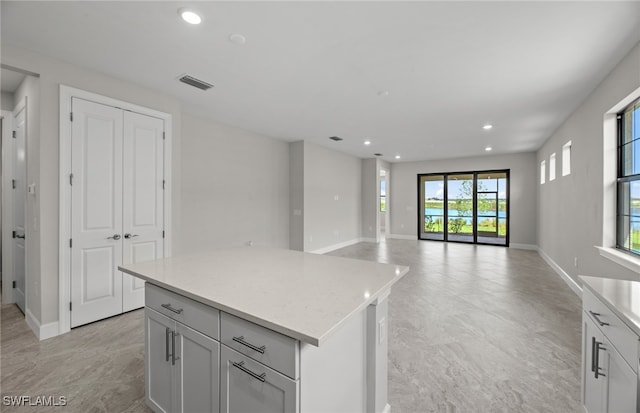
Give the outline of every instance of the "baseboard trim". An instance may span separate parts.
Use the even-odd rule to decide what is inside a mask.
[[[39,340],[43,340],[59,335],[59,326],[58,322],[54,322],[42,325],[41,326],[39,322],[31,312],[28,308],[26,311],[25,318],[28,325]]]
[[[353,245],[362,242],[363,238],[357,238],[351,240],[321,248],[315,250],[309,251],[310,253],[319,254],[324,254],[335,250]]]
[[[533,244],[532,244],[510,243],[509,246],[510,248],[528,250],[532,250],[536,251],[538,250],[538,246]]]
[[[376,243],[380,242],[374,238],[362,238],[361,237],[360,242]]]
[[[394,234],[393,234],[388,234],[387,237],[392,239],[411,240],[417,241],[418,239],[419,238],[415,235]]]
[[[582,288],[549,256],[545,253],[542,249],[538,248],[538,253],[547,263],[565,282],[579,297],[582,297]]]

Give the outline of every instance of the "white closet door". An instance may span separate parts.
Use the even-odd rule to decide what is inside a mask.
[[[123,226],[124,250],[123,263],[126,264],[162,258],[164,249],[163,228],[164,211],[163,203],[164,153],[164,120],[132,112],[124,112],[124,133]],[[138,278],[123,273],[123,312],[144,306],[144,282]]]
[[[73,119],[72,126],[72,172],[73,176],[72,195],[71,230],[73,244],[71,250],[71,295],[72,301],[71,328],[114,315],[122,312],[122,273],[116,269],[122,261],[123,240],[122,225],[122,151],[123,137],[122,110],[76,98],[72,98]]]
[[[24,314],[25,310],[25,295],[26,253],[25,243],[26,225],[25,215],[26,207],[26,190],[27,186],[26,167],[26,105],[20,108],[14,114],[15,137],[14,141],[13,170],[14,187],[13,192],[13,223],[14,227],[13,250],[13,265],[15,286],[13,296],[15,302]]]

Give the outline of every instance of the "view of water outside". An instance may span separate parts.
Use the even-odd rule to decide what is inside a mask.
[[[478,174],[477,187],[478,210],[477,215],[477,226],[478,234],[483,236],[506,237],[507,223],[506,175],[503,173],[493,176],[486,174]],[[466,175],[449,175],[448,180],[448,198],[446,203],[448,216],[448,234],[473,235],[473,175]],[[424,181],[424,233],[442,233],[444,229],[444,210],[445,206],[444,181],[442,176],[433,176]]]

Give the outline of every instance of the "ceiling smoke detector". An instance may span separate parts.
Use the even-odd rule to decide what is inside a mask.
[[[197,88],[203,90],[207,90],[213,87],[213,85],[209,83],[196,78],[192,76],[186,74],[181,76],[178,80],[181,82]]]

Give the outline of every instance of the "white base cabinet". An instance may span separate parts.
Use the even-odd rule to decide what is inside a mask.
[[[221,357],[221,412],[272,413],[297,412],[298,408],[299,382],[283,375],[225,346],[222,346]]]
[[[582,376],[582,398],[585,411],[589,413],[637,413],[640,406],[638,402],[639,391],[638,368],[639,338],[601,301],[585,288],[583,292],[583,316],[582,363],[583,367]]]
[[[146,391],[148,404],[157,412],[208,412],[215,413],[219,412],[219,367],[220,343],[204,335],[149,308],[145,308],[146,339]]]
[[[147,283],[145,317],[146,339],[146,402],[155,412],[206,413],[293,413],[360,412],[380,413],[388,411],[386,381],[386,359],[388,345],[386,323],[387,307],[386,296],[353,315],[320,347],[308,344],[180,295]]]

